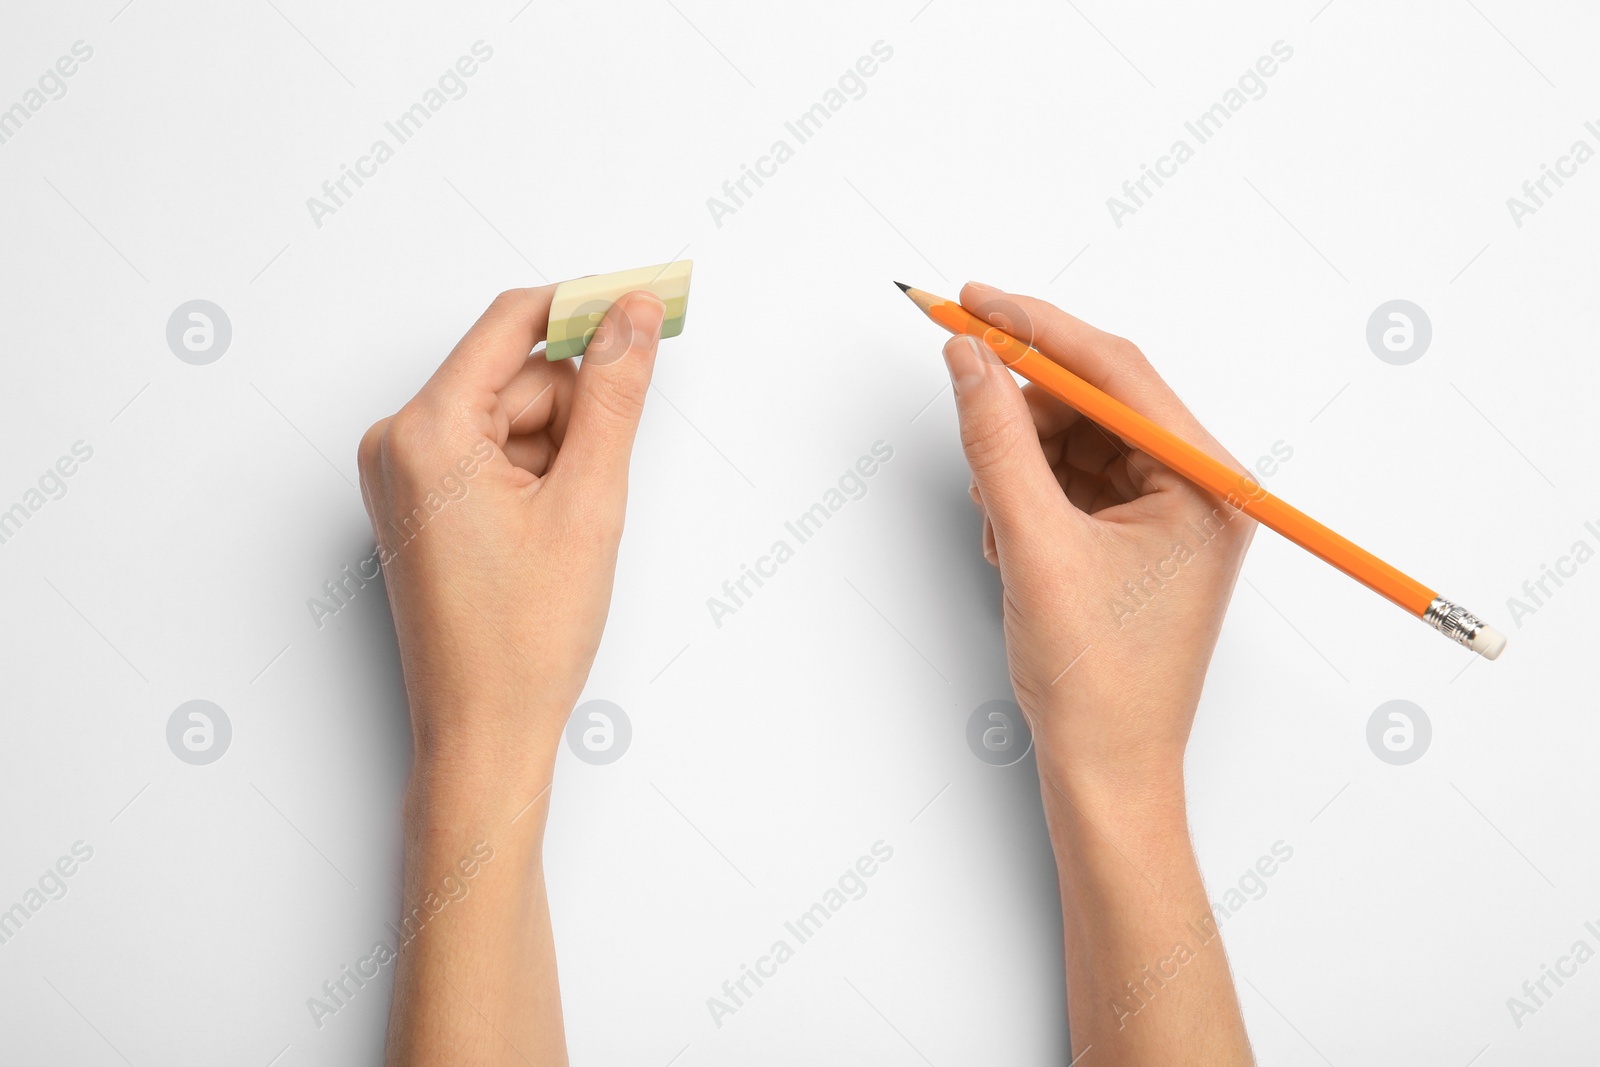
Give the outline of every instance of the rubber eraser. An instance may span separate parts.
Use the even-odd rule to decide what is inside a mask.
[[[665,308],[661,338],[678,336],[683,331],[693,261],[682,260],[665,264],[570,280],[559,284],[551,301],[545,357],[552,362],[582,354],[609,308],[625,294],[637,290],[648,290],[661,300]]]
[[[1472,650],[1491,660],[1497,659],[1508,643],[1506,637],[1498,631],[1489,626],[1481,626],[1470,641],[1469,646]]]

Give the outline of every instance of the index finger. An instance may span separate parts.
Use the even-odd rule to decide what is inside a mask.
[[[1098,389],[1197,444],[1216,443],[1134,344],[1101,330],[1041,299],[1010,293],[971,282],[961,292],[961,304],[978,318],[1001,327]],[[1043,399],[1035,396],[1031,407]],[[1074,420],[1062,418],[1062,426]]]
[[[556,286],[552,284],[535,288],[513,289],[500,293],[454,348],[424,388],[460,396],[492,396],[507,386],[522,368],[533,348],[546,339],[550,306]]]

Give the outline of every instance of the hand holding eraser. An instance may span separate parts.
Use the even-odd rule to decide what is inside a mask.
[[[666,307],[660,337],[665,338],[680,335],[683,329],[693,261],[683,260],[660,265],[570,280],[559,284],[552,298],[547,336],[546,357],[552,362],[582,354],[606,313],[615,302],[628,292],[644,290],[655,294]]]

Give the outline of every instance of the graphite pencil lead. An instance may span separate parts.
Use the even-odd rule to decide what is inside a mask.
[[[910,287],[904,283],[896,281],[893,283],[903,292],[909,292]]]

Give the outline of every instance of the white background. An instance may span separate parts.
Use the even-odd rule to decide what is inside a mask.
[[[305,1001],[373,947],[398,909],[398,809],[409,745],[390,616],[376,584],[319,630],[306,601],[372,547],[353,468],[360,432],[404,402],[497,290],[685,257],[697,261],[686,334],[664,345],[639,441],[612,621],[587,694],[627,709],[634,743],[618,763],[594,767],[561,753],[547,855],[570,1043],[575,1064],[1064,1064],[1067,1054],[1056,891],[1031,760],[995,769],[967,750],[966,717],[1007,690],[993,574],[981,559],[936,331],[889,284],[897,278],[952,295],[968,277],[1040,295],[1138,343],[1219,438],[1248,463],[1282,441],[1294,450],[1269,487],[1508,631],[1510,651],[1485,663],[1269,532],[1257,537],[1214,661],[1188,761],[1195,843],[1215,900],[1281,839],[1294,854],[1224,929],[1253,1043],[1264,1064],[1563,1064],[1593,1061],[1600,962],[1590,962],[1519,1028],[1506,1001],[1600,922],[1592,611],[1600,563],[1589,563],[1518,626],[1505,603],[1600,520],[1593,445],[1599,161],[1516,227],[1505,202],[1600,118],[1596,12],[1586,6],[1479,1],[1183,4],[964,2],[741,4],[711,0],[425,4],[112,1],[21,6],[0,13],[0,109],[81,39],[94,55],[0,152],[0,509],[14,504],[80,439],[94,456],[0,551],[5,660],[0,909],[12,905],[79,839],[95,854],[0,952],[0,1060],[33,1064],[347,1064],[379,1061],[389,972],[318,1029]],[[738,1014],[714,1026],[705,1003],[879,839],[895,856]],[[747,606],[716,628],[705,604],[880,439],[895,457]],[[1280,39],[1294,58],[1141,209],[1115,226],[1105,204]],[[305,204],[480,39],[494,56],[346,205],[316,226]],[[751,200],[717,226],[706,204],[881,39],[894,56]],[[164,740],[172,709],[199,697],[225,708],[235,736],[216,764],[180,763]],[[1435,336],[1421,360],[1392,367],[1367,349],[1366,318],[1393,297],[1424,307]],[[211,366],[180,363],[164,340],[168,315],[195,297],[226,309],[234,340]],[[1367,748],[1367,718],[1391,698],[1425,708],[1434,740],[1419,762],[1391,767]]]

